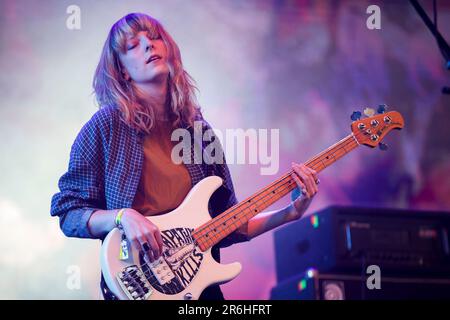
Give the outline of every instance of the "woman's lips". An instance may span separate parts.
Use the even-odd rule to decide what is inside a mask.
[[[160,56],[156,55],[152,55],[146,62],[146,64],[156,61],[160,60],[161,58]]]

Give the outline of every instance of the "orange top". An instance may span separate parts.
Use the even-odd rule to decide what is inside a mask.
[[[171,211],[180,205],[192,187],[190,174],[184,164],[176,164],[172,162],[171,156],[172,148],[177,142],[171,141],[172,128],[169,122],[165,121],[161,121],[157,127],[153,128],[151,133],[145,137],[143,143],[144,159],[141,177],[133,203],[133,208],[145,216],[160,214]]]

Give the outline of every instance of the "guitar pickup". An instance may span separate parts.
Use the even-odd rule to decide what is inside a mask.
[[[175,275],[172,271],[165,259],[161,256],[153,262],[146,261],[151,271],[161,286],[171,281],[177,277]]]

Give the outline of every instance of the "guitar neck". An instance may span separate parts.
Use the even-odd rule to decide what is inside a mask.
[[[202,251],[204,251],[220,242],[220,241],[246,223],[253,217],[261,212],[296,188],[297,186],[291,175],[294,172],[291,170],[267,186],[263,188],[243,201],[230,208],[213,219],[202,225],[195,230],[192,235]],[[353,134],[350,135],[341,140],[307,161],[305,165],[314,170],[320,172],[357,147],[359,144]]]

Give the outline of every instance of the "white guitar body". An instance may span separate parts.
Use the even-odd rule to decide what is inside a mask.
[[[203,252],[195,245],[190,234],[194,229],[211,220],[208,209],[208,203],[211,196],[222,184],[222,179],[217,176],[211,176],[202,180],[194,186],[182,203],[178,208],[164,215],[147,217],[160,229],[165,244],[163,254],[157,264],[152,264],[151,268],[144,262],[142,257],[136,249],[128,243],[128,259],[119,259],[122,236],[121,232],[116,228],[111,231],[104,240],[101,250],[101,266],[103,275],[108,288],[120,299],[174,300],[185,299],[198,299],[204,289],[211,285],[225,283],[235,278],[241,272],[241,265],[237,262],[225,265],[216,262],[211,254],[211,248]]]

